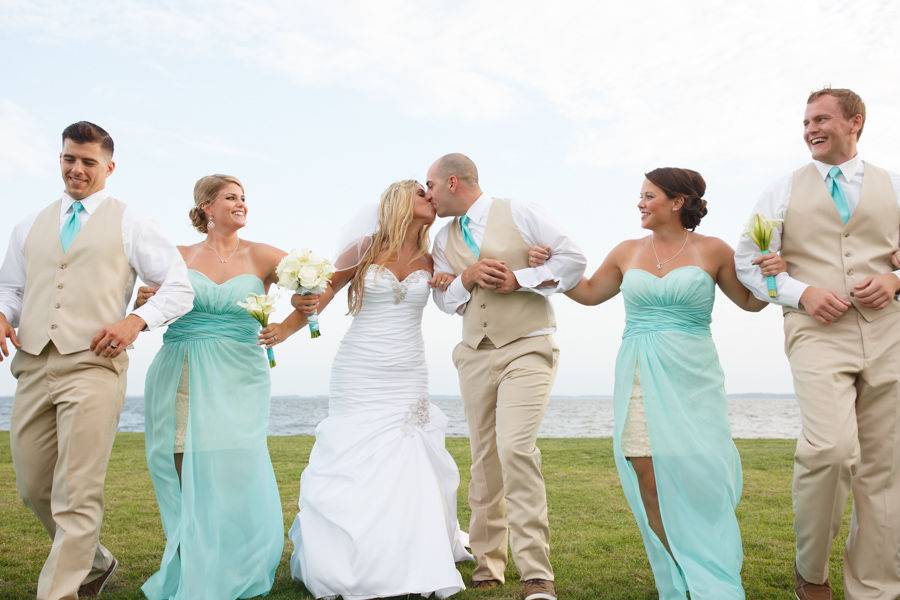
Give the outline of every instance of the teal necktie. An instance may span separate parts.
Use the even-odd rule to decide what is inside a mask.
[[[73,241],[79,232],[81,227],[81,222],[79,218],[79,214],[84,211],[84,207],[80,201],[75,201],[72,205],[72,214],[64,225],[60,233],[60,240],[64,252],[67,252]]]
[[[459,220],[460,226],[464,241],[477,260],[480,256],[480,250],[478,246],[475,242],[468,225],[471,219],[467,215],[463,215]]]
[[[837,178],[842,172],[839,166],[833,166],[828,173],[829,186],[829,190],[833,200],[843,224],[847,223],[851,215],[848,203],[844,194],[837,180]]]

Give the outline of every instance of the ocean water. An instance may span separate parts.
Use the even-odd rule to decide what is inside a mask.
[[[795,398],[790,395],[753,394],[749,395],[733,395],[728,398],[729,415],[733,436],[737,438],[796,438],[800,430],[799,412]],[[608,437],[612,436],[613,418],[612,398],[607,396],[560,396],[551,398],[539,435],[543,437]],[[327,396],[274,396],[272,400],[269,428],[270,435],[313,434],[316,426],[327,414]],[[449,418],[448,435],[456,437],[468,436],[461,398],[454,396],[431,396],[433,401]],[[119,425],[119,431],[140,432],[144,429],[143,397],[127,397]],[[0,397],[0,430],[9,430],[12,397]]]

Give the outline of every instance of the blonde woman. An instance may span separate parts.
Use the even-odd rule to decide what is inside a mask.
[[[247,224],[248,206],[240,180],[226,175],[212,175],[201,178],[194,187],[195,205],[189,213],[194,227],[206,237],[196,245],[180,246],[195,293],[193,309],[167,328],[163,345],[149,369],[145,389],[146,455],[167,539],[159,570],[141,588],[150,600],[230,600],[264,595],[270,591],[282,553],[284,536],[281,505],[266,440],[270,395],[269,365],[263,347],[280,343],[306,322],[300,311],[295,311],[284,321],[260,330],[258,323],[236,303],[251,293],[262,294],[276,280],[275,267],[285,253],[277,248],[239,238],[238,231]],[[307,314],[315,307],[316,297],[303,297],[298,305]],[[153,288],[140,288],[138,304],[154,294]]]
[[[291,560],[292,574],[317,598],[341,596],[356,599],[421,594],[445,598],[465,588],[454,562],[472,558],[465,549],[466,540],[456,521],[456,495],[460,477],[455,462],[444,447],[446,416],[428,400],[428,380],[421,326],[422,313],[433,286],[446,286],[453,277],[433,272],[428,233],[436,215],[421,185],[410,179],[391,184],[381,196],[376,225],[339,257],[332,285],[321,297],[320,306],[324,307],[342,287],[349,285],[349,307],[354,319],[341,344],[332,366],[328,417],[317,426],[315,444],[301,479],[300,509],[289,535],[295,547]]]

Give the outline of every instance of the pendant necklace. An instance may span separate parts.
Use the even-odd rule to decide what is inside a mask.
[[[655,245],[653,241],[653,237],[651,234],[651,247],[654,253],[656,260],[656,270],[662,270],[663,266],[677,257],[683,250],[685,248],[689,233],[690,232],[686,231],[685,237],[680,249],[673,255],[665,260],[660,260],[655,248]]]
[[[225,264],[234,256],[240,247],[241,240],[239,238],[237,245],[233,251],[226,257],[224,258],[217,252],[215,248],[206,241],[204,243],[209,249],[213,251],[217,258],[220,263]]]

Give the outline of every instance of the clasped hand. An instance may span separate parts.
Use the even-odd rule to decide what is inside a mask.
[[[751,263],[758,266],[764,276],[774,276],[787,271],[786,261],[777,253],[770,253],[757,257]]]
[[[503,261],[485,258],[478,261],[466,269],[461,276],[464,287],[470,292],[476,286],[502,294],[514,292],[521,287],[514,274]]]
[[[135,341],[146,325],[143,319],[134,314],[130,314],[123,319],[115,323],[106,326],[97,333],[91,341],[90,348],[97,356],[104,356],[110,358],[114,358],[118,356]]]

